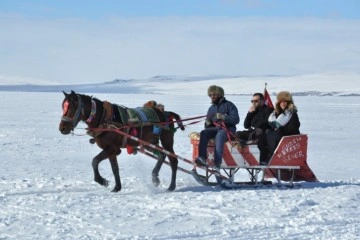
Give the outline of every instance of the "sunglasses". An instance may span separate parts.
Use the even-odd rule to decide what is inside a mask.
[[[251,100],[251,103],[256,103],[260,101],[260,99],[256,99],[258,100]]]

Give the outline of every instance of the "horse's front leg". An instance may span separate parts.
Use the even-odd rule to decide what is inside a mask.
[[[174,144],[174,137],[173,132],[167,131],[163,131],[161,137],[161,143],[164,149],[168,151],[173,154],[174,154],[173,146]],[[178,164],[178,160],[177,158],[172,156],[173,155],[168,155],[168,157],[170,161],[170,165],[172,172],[171,181],[168,191],[174,191],[176,187],[176,177]]]
[[[101,176],[98,168],[101,161],[102,161],[107,158],[108,158],[108,156],[107,152],[103,150],[98,155],[93,158],[92,165],[94,173],[94,181],[98,183],[103,186],[107,187],[109,183],[108,180],[107,180]]]
[[[122,186],[121,185],[119,170],[119,168],[116,155],[113,155],[109,157],[110,162],[112,170],[115,180],[115,186],[112,192],[116,192],[121,191]]]
[[[155,187],[158,187],[160,184],[160,180],[158,176],[162,165],[163,164],[166,157],[166,155],[162,153],[159,153],[158,158],[158,160],[152,172],[152,181]]]

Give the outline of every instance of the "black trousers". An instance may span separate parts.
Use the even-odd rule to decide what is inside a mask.
[[[257,140],[257,145],[260,152],[259,162],[266,162],[268,159],[268,155],[269,155],[268,151],[266,135],[265,131],[259,131],[260,129],[258,131],[250,130],[237,131],[236,133],[237,139],[238,137],[240,141],[244,141],[245,142],[249,140]]]
[[[282,137],[282,135],[277,131],[272,130],[268,129],[266,132],[266,143],[267,147],[268,155],[266,162],[268,162],[274,153],[274,152]]]

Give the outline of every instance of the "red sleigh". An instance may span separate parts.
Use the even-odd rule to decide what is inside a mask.
[[[273,182],[267,179],[276,178],[278,185],[288,185],[293,186],[293,182],[296,181],[317,182],[318,180],[310,168],[307,163],[307,148],[308,136],[304,134],[296,135],[283,137],[279,143],[268,165],[264,166],[259,164],[259,151],[257,145],[254,143],[250,143],[242,146],[235,142],[226,142],[224,146],[224,150],[221,168],[224,174],[228,176],[228,182],[231,184],[244,185],[259,185],[270,184]],[[201,175],[195,171],[194,177],[201,183],[205,185],[212,185],[216,183],[211,181],[211,171],[206,171],[205,175]],[[235,175],[240,169],[244,169],[248,171],[250,175],[250,182],[235,182]],[[198,156],[199,134],[197,133],[190,134],[191,143],[193,147],[193,160]],[[214,154],[214,143],[210,141],[208,145],[208,157],[207,161],[212,162]]]

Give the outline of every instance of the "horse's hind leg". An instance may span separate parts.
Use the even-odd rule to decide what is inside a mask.
[[[121,185],[119,170],[119,168],[116,155],[114,155],[109,157],[110,162],[113,174],[114,174],[115,182],[115,186],[112,192],[116,192],[121,191],[122,186]]]
[[[92,165],[94,173],[94,181],[98,183],[103,186],[107,187],[109,182],[104,178],[100,175],[100,173],[98,169],[100,162],[107,158],[109,158],[108,157],[107,153],[103,150],[98,155],[93,158]]]
[[[164,161],[166,157],[166,155],[162,153],[159,153],[158,156],[158,160],[152,172],[152,181],[155,187],[158,187],[160,183],[160,180],[158,176],[159,174],[159,172]]]

